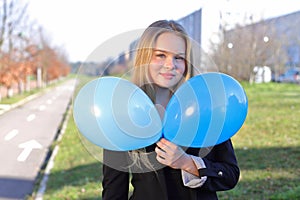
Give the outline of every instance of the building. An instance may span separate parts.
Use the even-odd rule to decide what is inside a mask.
[[[287,43],[284,47],[288,57],[286,64],[287,67],[300,67],[300,10],[296,12],[270,19],[269,19],[265,21],[269,24],[273,24],[275,27],[277,31],[278,35],[283,35],[287,38]]]
[[[271,28],[264,33],[265,34],[262,38],[262,43],[267,43],[271,41],[282,41],[282,49],[287,56],[284,58],[280,58],[280,64],[286,67],[300,67],[300,11],[294,12],[289,14],[268,19],[262,19],[261,15],[251,13],[236,9],[229,4],[223,1],[219,1],[224,3],[216,6],[209,4],[178,20],[179,23],[184,26],[191,38],[197,42],[204,52],[210,53],[211,46],[214,42],[216,44],[224,41],[225,33],[229,32],[234,33],[237,27],[243,27],[248,30],[253,29],[259,29],[263,27],[275,27],[276,34],[271,33]],[[280,71],[278,66],[275,66],[278,61],[270,56],[271,52],[266,52],[264,56],[269,56],[268,65],[273,65],[272,69],[276,71],[278,76],[282,72],[282,67]],[[228,50],[233,52],[234,44],[229,41],[227,46]],[[266,65],[266,63],[253,63],[252,69],[257,65]],[[285,44],[282,40],[283,36],[285,39]],[[255,32],[249,32],[249,34],[253,34]],[[283,64],[281,64],[282,60]]]

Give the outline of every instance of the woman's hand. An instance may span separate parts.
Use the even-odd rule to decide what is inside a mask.
[[[155,150],[157,154],[157,157],[156,157],[159,162],[163,164],[171,167],[177,169],[181,169],[181,168],[183,164],[184,160],[186,160],[187,154],[178,146],[163,138],[161,140],[157,142],[157,146]]]
[[[192,159],[182,148],[171,142],[163,138],[161,140],[157,142],[157,146],[155,150],[157,154],[156,159],[161,163],[175,169],[181,169],[186,171],[195,175],[199,175],[198,170]]]

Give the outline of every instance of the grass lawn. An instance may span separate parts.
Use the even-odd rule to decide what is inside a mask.
[[[243,85],[246,91],[249,102],[249,110],[247,118],[241,130],[232,138],[241,171],[241,177],[237,186],[232,190],[224,192],[219,192],[220,199],[289,199],[300,199],[300,103],[300,86],[291,84],[279,84],[275,83],[251,85],[245,83]],[[70,116],[67,129],[62,139],[59,143],[59,152],[55,160],[54,168],[52,169],[44,199],[101,199],[101,162],[88,153],[80,139],[72,117]]]
[[[64,78],[60,80],[58,80],[44,87],[31,89],[30,91],[24,91],[23,93],[19,94],[15,94],[11,97],[10,98],[6,97],[2,97],[1,101],[0,99],[0,104],[8,104],[10,105],[18,102],[34,94],[36,94],[40,92],[44,92],[48,89],[56,86],[60,84],[65,81],[65,80],[69,78],[73,78],[74,76],[75,75],[70,75],[66,78]]]

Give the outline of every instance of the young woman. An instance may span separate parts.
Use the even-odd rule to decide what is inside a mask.
[[[143,149],[126,152],[116,152],[104,150],[103,179],[102,183],[103,187],[102,200],[119,200],[123,199],[140,200],[190,200],[217,199],[217,191],[222,191],[231,189],[237,184],[239,177],[239,170],[233,147],[230,140],[210,148],[189,148],[185,149],[163,138],[156,143]],[[146,29],[139,40],[135,57],[134,66],[133,82],[145,91],[145,92],[157,106],[157,108],[162,118],[164,109],[167,105],[172,95],[181,84],[193,75],[192,48],[191,42],[182,26],[174,21],[161,20],[153,23]],[[129,186],[130,180],[134,190],[130,191]]]

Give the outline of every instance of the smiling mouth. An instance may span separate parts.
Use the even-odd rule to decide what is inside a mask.
[[[175,75],[174,74],[166,73],[161,73],[160,75],[164,77],[164,78],[169,80],[172,79]]]

